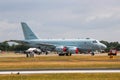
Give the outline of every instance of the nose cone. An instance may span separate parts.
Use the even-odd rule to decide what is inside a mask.
[[[105,44],[101,43],[100,46],[101,44],[101,49],[106,49],[107,47]]]

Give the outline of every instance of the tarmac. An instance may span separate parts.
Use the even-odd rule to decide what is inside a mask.
[[[66,73],[64,74],[69,73],[120,73],[120,69],[116,70],[118,69],[114,70],[109,70],[105,69],[107,70],[97,69],[99,70],[41,70],[35,71],[37,70],[33,71],[35,70],[31,71],[32,70],[28,71],[30,70],[26,71],[0,71],[0,74],[7,74],[5,75],[10,74],[55,74]]]

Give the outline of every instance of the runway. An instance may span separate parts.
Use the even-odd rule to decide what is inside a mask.
[[[31,71],[32,70],[28,71],[0,71],[0,74],[51,74],[64,73],[120,73],[120,70],[45,70],[33,71],[35,70]]]

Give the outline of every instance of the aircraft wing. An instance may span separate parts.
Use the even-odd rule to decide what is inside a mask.
[[[47,46],[50,47],[50,46],[53,47],[57,47],[55,45],[51,44],[44,43],[40,43],[35,45]]]
[[[28,44],[28,42],[27,41],[19,40],[10,40],[5,42],[15,42],[21,44]]]

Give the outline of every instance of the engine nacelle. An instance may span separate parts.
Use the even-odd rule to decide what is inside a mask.
[[[74,54],[78,54],[79,52],[79,48],[75,47],[70,47],[68,50],[69,53]]]
[[[63,46],[58,46],[58,48],[57,46],[55,50],[58,52],[67,52],[67,47]]]

